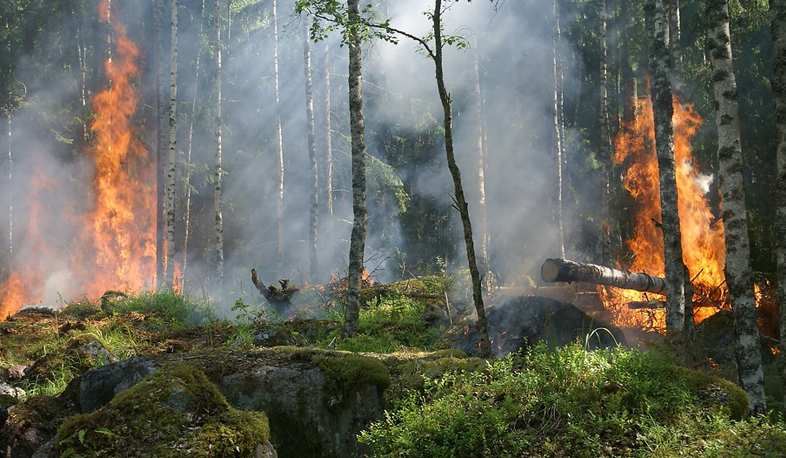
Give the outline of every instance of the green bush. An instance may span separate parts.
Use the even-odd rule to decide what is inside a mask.
[[[697,399],[696,379],[707,375],[678,368],[668,357],[634,350],[618,349],[590,352],[575,345],[549,352],[542,343],[525,355],[513,355],[488,363],[484,369],[470,372],[453,372],[426,382],[424,391],[410,396],[387,414],[384,420],[374,424],[360,435],[359,440],[370,447],[374,457],[517,457],[521,456],[572,457],[652,456],[654,449],[662,456],[679,456],[689,442],[703,440],[720,450],[734,438],[712,424],[743,425],[728,417],[728,406],[703,404]],[[773,427],[766,441],[757,442],[761,448],[780,446],[786,437],[782,426]],[[708,447],[694,447],[697,456],[709,451]]]

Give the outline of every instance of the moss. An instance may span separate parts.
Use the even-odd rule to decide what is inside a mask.
[[[230,407],[226,399],[199,369],[184,363],[176,363],[163,368],[131,388],[119,394],[106,406],[93,413],[77,415],[66,420],[58,430],[55,451],[59,454],[67,453],[78,454],[88,458],[104,456],[177,457],[183,456],[220,457],[250,456],[257,444],[263,443],[269,439],[269,427],[267,418],[263,413],[237,410]]]
[[[733,420],[741,420],[746,416],[749,409],[749,400],[744,390],[730,381],[723,378],[709,375],[702,372],[682,367],[677,367],[677,372],[691,392],[699,396],[700,401],[708,407],[719,407],[727,413]]]
[[[390,384],[390,378],[387,367],[380,361],[371,357],[348,353],[326,353],[314,355],[312,362],[322,370],[325,376],[324,383],[324,388],[327,396],[341,398],[351,390],[365,383],[376,385],[378,392],[382,393]]]

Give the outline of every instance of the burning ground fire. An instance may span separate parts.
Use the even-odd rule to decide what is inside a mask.
[[[34,252],[14,253],[13,270],[6,282],[0,286],[0,320],[26,306],[44,301],[47,283],[54,282],[58,293],[70,300],[69,294],[84,294],[90,297],[99,297],[107,289],[143,290],[155,278],[155,173],[154,164],[139,138],[138,132],[132,123],[138,100],[133,81],[139,75],[138,48],[128,37],[124,26],[115,19],[108,0],[101,0],[99,7],[100,18],[108,18],[114,34],[114,50],[105,67],[108,86],[93,98],[94,117],[90,127],[93,137],[93,145],[87,155],[94,167],[92,189],[85,189],[85,200],[90,200],[93,208],[80,212],[74,209],[81,203],[75,203],[73,209],[63,209],[54,221],[58,224],[70,224],[76,229],[67,252],[54,247],[44,234],[53,229],[39,221],[42,213],[53,210],[42,207],[44,201],[37,191],[28,196],[27,207],[31,209],[23,245],[35,247]],[[49,177],[37,177],[34,190],[55,192],[61,184]],[[53,271],[58,273],[60,279],[52,280]],[[57,259],[60,265],[52,266],[51,259]],[[53,224],[51,216],[47,224]]]
[[[704,120],[691,107],[675,98],[673,120],[679,211],[682,237],[683,257],[697,293],[696,300],[707,305],[725,305],[726,301],[724,284],[725,246],[722,222],[713,215],[707,197],[710,177],[703,175],[695,165],[690,144]],[[651,99],[644,98],[637,101],[639,114],[636,125],[624,126],[615,142],[616,152],[615,162],[628,166],[623,184],[636,202],[636,218],[633,238],[625,242],[633,255],[633,262],[625,269],[657,276],[664,276],[664,253],[662,233],[658,223],[661,218],[658,166],[654,142],[654,126]],[[644,302],[656,299],[638,291],[603,288],[601,294],[607,307],[615,310],[615,325],[663,330],[665,326],[665,309],[632,310],[626,306],[632,302]],[[717,312],[718,307],[696,307],[693,312],[697,323]]]

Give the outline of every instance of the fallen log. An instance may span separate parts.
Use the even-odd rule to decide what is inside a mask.
[[[547,282],[581,282],[618,287],[657,294],[666,295],[666,284],[664,278],[652,276],[645,273],[635,273],[607,267],[588,263],[582,263],[563,259],[549,258],[544,261],[541,270],[542,279]]]

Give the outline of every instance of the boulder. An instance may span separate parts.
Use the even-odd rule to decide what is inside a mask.
[[[357,442],[356,435],[372,422],[383,418],[382,393],[390,382],[386,366],[377,359],[350,353],[288,347],[252,350],[217,350],[183,355],[164,354],[134,358],[91,370],[70,384],[66,391],[82,412],[97,411],[125,390],[169,364],[183,361],[200,370],[220,391],[233,408],[267,413],[272,441],[281,457],[360,457],[366,452],[365,446]]]

